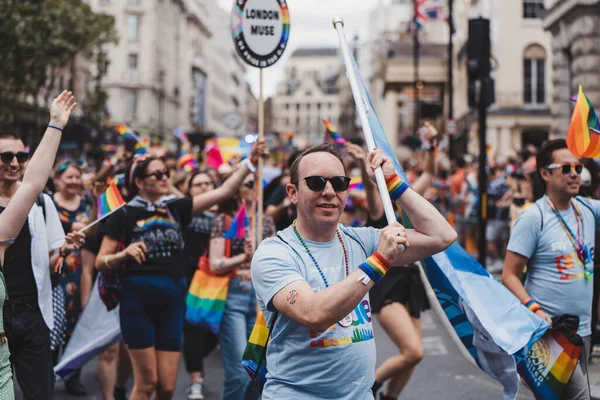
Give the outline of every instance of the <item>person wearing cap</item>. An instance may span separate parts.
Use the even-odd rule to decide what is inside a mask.
[[[566,387],[562,398],[575,400],[590,398],[587,376],[587,359],[591,342],[591,321],[595,243],[595,231],[600,230],[600,201],[588,199],[579,196],[583,166],[569,150],[564,138],[547,142],[539,153],[536,160],[537,171],[543,180],[546,194],[523,212],[516,221],[508,244],[502,279],[505,286],[534,314],[552,324],[553,317],[569,314],[579,317],[578,334],[583,338],[584,346],[579,363]],[[527,275],[524,286],[521,282],[522,270],[527,266]]]
[[[305,150],[294,162],[290,171],[290,182],[286,187],[288,195],[297,208],[298,218],[275,238],[265,239],[252,257],[251,273],[258,301],[268,326],[274,322],[271,338],[266,354],[268,372],[262,400],[318,398],[347,399],[374,399],[371,389],[375,380],[375,349],[369,291],[382,278],[392,265],[406,265],[444,250],[456,240],[456,234],[442,215],[429,202],[413,191],[395,173],[392,161],[377,149],[368,156],[369,171],[382,166],[391,197],[407,214],[415,226],[415,230],[407,230],[396,222],[381,230],[370,228],[349,228],[338,224],[348,196],[349,181],[339,149],[333,144],[325,143]],[[401,252],[398,245],[403,245],[405,249]]]

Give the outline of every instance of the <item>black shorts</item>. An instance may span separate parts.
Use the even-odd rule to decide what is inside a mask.
[[[420,318],[421,312],[431,308],[427,294],[422,280],[420,274],[418,265],[413,265],[401,267],[394,267],[383,277],[381,281],[370,290],[370,296],[371,308],[373,313],[378,313],[385,305],[397,302],[405,305],[413,318]]]

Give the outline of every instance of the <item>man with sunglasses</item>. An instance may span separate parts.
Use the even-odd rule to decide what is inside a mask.
[[[563,138],[547,142],[537,156],[537,170],[545,186],[545,195],[532,206],[523,211],[515,223],[508,245],[502,278],[504,285],[521,300],[524,305],[541,318],[552,324],[552,318],[567,314],[579,316],[578,334],[583,338],[584,345],[579,364],[567,386],[562,398],[574,399],[589,399],[587,372],[587,362],[591,341],[591,316],[593,292],[593,263],[595,231],[600,229],[600,202],[578,197],[583,166],[569,150]],[[528,270],[524,286],[521,282],[521,275],[526,266]]]
[[[381,166],[392,196],[409,216],[416,229],[408,231],[397,222],[381,230],[370,228],[346,228],[339,223],[348,195],[349,182],[339,149],[334,144],[322,144],[306,150],[292,163],[290,182],[286,187],[289,198],[297,207],[298,219],[286,229],[277,233],[279,237],[263,240],[253,257],[251,270],[258,301],[269,326],[273,326],[266,357],[268,372],[262,400],[314,398],[351,399],[373,399],[371,388],[375,379],[375,349],[370,302],[368,292],[392,265],[406,265],[443,250],[456,239],[456,234],[447,222],[431,204],[409,188],[395,173],[392,161],[379,150],[369,155],[369,171]],[[404,252],[399,252],[399,245],[406,246]]]

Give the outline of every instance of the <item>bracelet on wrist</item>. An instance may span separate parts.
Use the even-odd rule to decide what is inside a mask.
[[[534,313],[542,309],[540,305],[532,299],[530,298],[521,303],[526,307],[532,312]]]
[[[370,257],[358,266],[368,277],[376,283],[380,281],[390,268],[391,266],[388,260],[379,253],[376,252]]]
[[[57,131],[63,132],[63,128],[58,127],[53,125],[48,125],[48,127],[46,128],[52,129],[59,130]]]
[[[386,181],[387,188],[391,198],[392,202],[397,201],[404,192],[409,189],[409,185],[405,182],[396,174],[394,174],[387,178]]]
[[[246,158],[241,162],[241,166],[245,168],[248,172],[252,173],[256,172],[256,165],[251,162],[249,158]]]

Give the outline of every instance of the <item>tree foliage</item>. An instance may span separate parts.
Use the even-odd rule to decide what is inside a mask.
[[[32,100],[37,103],[40,92],[49,86],[54,87],[53,77],[55,72],[70,65],[78,54],[95,59],[103,43],[117,42],[117,35],[114,29],[114,18],[106,14],[94,13],[89,6],[81,0],[0,0],[0,52],[2,59],[0,66],[0,99],[5,103],[24,103]]]

